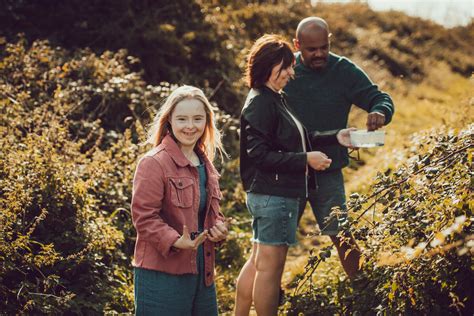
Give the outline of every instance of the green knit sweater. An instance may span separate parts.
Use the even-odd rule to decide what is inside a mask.
[[[377,86],[373,84],[364,71],[347,58],[330,53],[327,66],[319,71],[312,70],[302,63],[300,52],[296,55],[295,78],[288,83],[284,90],[287,95],[289,105],[309,131],[323,131],[346,128],[350,109],[353,104],[369,112],[379,112],[385,114],[385,125],[390,122],[395,109],[390,95],[379,90]],[[348,165],[348,154],[347,149],[339,145],[329,145],[312,149],[326,153],[332,160],[331,166],[325,171],[339,169]]]

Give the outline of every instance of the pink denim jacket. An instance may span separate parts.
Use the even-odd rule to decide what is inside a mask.
[[[172,274],[198,274],[197,265],[197,251],[177,249],[171,246],[181,236],[184,223],[190,232],[198,231],[198,212],[200,196],[198,171],[183,154],[171,136],[167,135],[160,145],[151,150],[139,161],[133,181],[133,193],[131,207],[133,224],[137,232],[133,266],[165,272]],[[219,204],[222,197],[219,187],[218,180],[219,174],[202,152],[200,156],[204,159],[207,176],[207,182],[206,189],[207,193],[206,214],[204,225],[204,230],[213,227],[218,219],[223,221],[224,217],[219,210]],[[204,257],[205,285],[210,286],[214,279],[215,244],[207,239],[204,243]]]

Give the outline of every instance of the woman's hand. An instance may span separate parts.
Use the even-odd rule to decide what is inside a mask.
[[[353,131],[357,130],[358,129],[351,127],[353,128],[348,128],[340,130],[337,134],[336,136],[339,143],[339,144],[348,148],[354,149],[356,147],[352,145],[350,138],[350,132]]]
[[[319,151],[313,151],[311,152],[307,152],[307,164],[312,168],[316,170],[321,171],[327,169],[330,165],[332,161],[332,160],[327,157],[327,155]]]
[[[213,242],[219,242],[223,240],[227,237],[229,231],[228,229],[231,218],[228,218],[223,222],[219,220],[211,229],[210,227],[208,239]]]
[[[185,224],[183,227],[183,233],[181,237],[173,244],[173,247],[180,249],[192,249],[196,250],[200,244],[202,244],[208,237],[208,231],[206,230],[200,234],[193,240],[192,240],[187,227]]]

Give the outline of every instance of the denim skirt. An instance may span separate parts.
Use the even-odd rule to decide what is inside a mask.
[[[298,216],[298,211],[300,202],[300,198],[293,198],[249,192],[247,194],[247,207],[252,216],[252,224],[253,234],[252,241],[257,243],[269,245],[284,245],[291,246],[297,244],[296,235]]]

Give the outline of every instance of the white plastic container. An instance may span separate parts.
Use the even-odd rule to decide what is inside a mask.
[[[350,137],[352,145],[356,147],[363,148],[375,147],[384,145],[385,135],[385,131],[381,130],[372,131],[362,130],[350,131]]]

